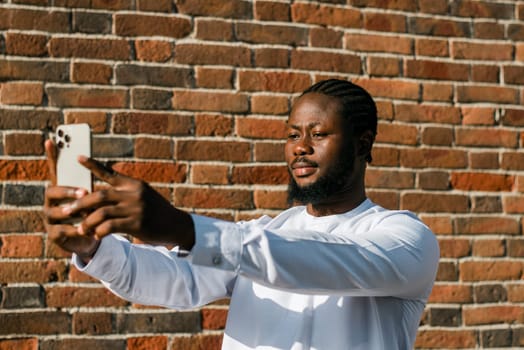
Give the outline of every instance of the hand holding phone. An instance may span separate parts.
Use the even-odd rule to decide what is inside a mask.
[[[66,186],[82,188],[90,192],[92,191],[92,175],[90,171],[81,165],[78,161],[78,156],[83,155],[89,157],[91,156],[91,131],[88,124],[67,124],[58,126],[55,137],[55,143],[58,151],[57,166],[57,184],[60,186]]]

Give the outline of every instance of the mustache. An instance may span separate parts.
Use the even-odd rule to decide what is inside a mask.
[[[292,168],[298,163],[306,164],[313,167],[317,167],[319,165],[315,162],[310,160],[305,157],[297,157],[291,162],[290,167]]]

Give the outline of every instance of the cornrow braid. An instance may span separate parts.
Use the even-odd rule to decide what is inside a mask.
[[[377,132],[377,111],[375,103],[372,97],[366,90],[359,86],[348,81],[336,79],[329,79],[318,82],[304,91],[301,96],[313,92],[322,94],[333,97],[338,98],[341,103],[341,114],[348,121],[348,125],[353,129],[354,134],[360,134],[367,130],[371,130],[375,136]],[[371,154],[368,154],[366,160],[372,162]]]

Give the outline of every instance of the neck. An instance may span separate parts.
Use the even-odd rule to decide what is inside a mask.
[[[308,203],[306,207],[309,214],[313,216],[324,216],[340,214],[347,212],[359,206],[366,198],[364,187],[362,186],[358,189],[352,188],[348,188],[318,203]]]

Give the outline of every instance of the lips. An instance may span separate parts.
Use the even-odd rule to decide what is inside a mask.
[[[308,160],[304,158],[297,158],[291,163],[290,167],[293,173],[296,177],[303,177],[311,175],[315,172],[318,166],[315,162]]]

